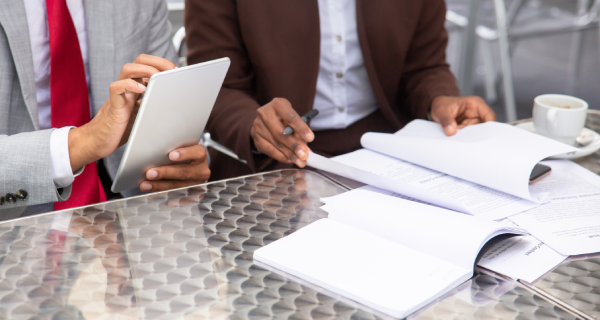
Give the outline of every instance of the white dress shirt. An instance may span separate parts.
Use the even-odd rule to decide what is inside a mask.
[[[321,113],[311,121],[310,126],[312,130],[340,129],[345,128],[369,115],[378,109],[377,102],[368,77],[358,37],[355,0],[318,0],[321,36],[320,52],[320,64],[314,106]]]
[[[50,80],[50,53],[48,23],[46,7],[46,0],[24,0],[27,17],[34,67],[40,129],[51,129]],[[68,134],[71,127],[66,127],[52,131],[50,145],[53,179],[57,188],[67,187],[73,183],[74,177],[70,163],[68,147]],[[67,5],[71,14],[77,33],[82,54],[86,76],[86,80],[89,85],[88,51],[84,8],[82,0],[67,0]]]

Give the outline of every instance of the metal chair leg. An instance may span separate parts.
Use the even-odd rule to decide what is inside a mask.
[[[510,5],[507,10],[506,13],[507,24],[508,28],[512,27],[515,21],[518,14],[527,0],[514,0]],[[583,1],[588,1],[586,0],[580,0]]]
[[[481,50],[482,58],[485,70],[485,90],[486,100],[489,104],[493,104],[497,102],[496,79],[497,78],[496,69],[494,61],[493,50],[492,42],[484,39],[480,39],[479,43]]]
[[[204,144],[206,148],[212,148],[244,164],[247,164],[247,161],[243,159],[239,158],[239,156],[229,149],[223,145],[213,140],[212,139],[210,133],[206,132],[205,132],[202,137],[203,143]]]
[[[508,22],[506,19],[506,9],[504,0],[494,0],[496,19],[499,41],[500,55],[504,92],[504,99],[507,121],[510,122],[517,120],[516,103],[515,98],[512,68],[510,53],[510,45],[508,35]]]
[[[580,74],[582,56],[584,43],[583,44],[584,30],[578,30],[573,33],[571,44],[567,74],[567,88],[566,90],[567,94],[574,96],[578,94],[578,89]],[[588,12],[590,4],[590,0],[578,0],[578,16],[581,17],[585,16]]]
[[[462,46],[460,58],[460,65],[461,71],[458,76],[459,76],[458,83],[463,96],[469,96],[473,94],[473,63],[475,55],[476,35],[476,28],[478,24],[478,15],[480,0],[469,0],[469,8],[468,23],[464,31],[462,41]]]
[[[573,33],[571,44],[567,74],[567,94],[574,96],[578,94],[578,89],[580,73],[581,61],[584,43],[583,42],[584,30],[580,30]]]
[[[457,80],[457,85],[460,78],[462,78],[462,73],[463,71],[460,65],[460,49],[464,40],[463,38],[464,36],[462,32],[457,32],[454,37],[454,41],[450,41],[448,45],[447,52],[447,59],[450,65],[450,70],[455,76]]]

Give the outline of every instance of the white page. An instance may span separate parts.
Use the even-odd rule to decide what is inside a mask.
[[[322,199],[327,204],[321,208],[329,213],[328,218],[347,225],[352,226],[419,251],[426,253],[467,269],[474,267],[475,260],[482,246],[492,237],[505,233],[513,233],[522,234],[522,230],[489,220],[467,215],[437,207],[414,202],[382,194],[372,187],[363,187],[329,198]]]
[[[550,202],[533,209],[508,218],[527,230],[534,236],[548,245],[563,255],[576,255],[600,252],[600,177],[575,163],[564,160],[542,162],[552,167],[552,171],[550,175],[533,185],[537,191],[549,191]]]
[[[535,207],[540,204],[531,201],[525,200],[515,196],[501,192],[467,181],[408,162],[366,149],[362,149],[332,159],[332,160],[400,182],[414,188],[426,190],[437,195],[446,197],[460,203],[466,208],[466,212],[478,216],[493,220],[502,219]],[[539,195],[544,198],[546,194]],[[415,198],[413,195],[408,197]],[[422,201],[427,201],[417,198]]]
[[[567,256],[562,255],[532,236],[520,236],[504,240],[489,249],[478,263],[478,265],[507,276],[519,280],[523,280],[532,283],[540,277],[548,272],[565,260]]]
[[[367,133],[360,139],[363,147],[438,171],[528,200],[540,203],[544,201],[529,192],[529,176],[537,163],[547,157],[575,151],[575,148],[510,125],[493,122],[469,126],[460,130],[453,137],[447,137],[438,123],[416,119],[395,134]]]
[[[322,219],[301,229],[254,252],[254,259],[353,300],[394,317],[403,318],[412,313],[459,284],[469,279],[472,275],[472,269],[465,269],[374,235],[329,219]]]
[[[425,190],[426,189],[415,188],[403,183],[351,166],[326,158],[314,153],[310,153],[307,162],[308,166],[326,171],[383,189],[392,191],[403,195],[446,208],[461,212],[470,213],[464,205],[454,199]]]

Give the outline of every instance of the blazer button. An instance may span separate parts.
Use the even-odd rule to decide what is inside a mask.
[[[2,196],[0,196],[0,205],[3,205],[5,202],[5,198]]]
[[[18,199],[22,201],[26,200],[28,197],[28,192],[26,190],[21,189],[15,193],[17,198]]]
[[[15,195],[16,194],[9,193],[8,192],[5,196],[6,201],[9,203],[16,203],[17,199]]]

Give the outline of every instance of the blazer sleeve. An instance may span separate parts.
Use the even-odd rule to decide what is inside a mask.
[[[186,0],[186,8],[184,21],[186,30],[187,56],[189,64],[202,62],[224,57],[230,57],[231,65],[208,122],[207,128],[214,140],[219,142],[231,149],[241,158],[247,160],[249,165],[253,172],[257,171],[251,151],[251,137],[250,133],[257,110],[260,106],[255,97],[255,77],[248,54],[245,48],[239,24],[235,0]]]
[[[44,130],[17,134],[9,136],[0,134],[0,195],[4,196],[8,193],[15,193],[19,190],[25,190],[28,194],[28,198],[24,201],[18,200],[15,204],[6,202],[0,206],[0,210],[40,204],[51,203],[68,199],[71,193],[71,187],[57,190],[53,180],[50,150],[50,141],[52,130]]]
[[[405,91],[405,96],[413,114],[420,118],[425,118],[433,100],[437,97],[445,95],[450,96],[459,96],[460,92],[457,86],[455,77],[451,72],[446,60],[446,49],[448,41],[448,34],[445,27],[446,6],[444,0],[427,0],[422,3],[419,20],[408,50],[402,80],[402,87]]]
[[[174,47],[171,36],[172,32],[172,26],[168,19],[168,13],[167,1],[159,0],[155,2],[155,9],[150,23],[149,24],[150,29],[148,33],[150,37],[148,43],[147,54],[164,58],[169,60],[179,66],[179,59]]]
[[[148,3],[153,3],[151,20],[142,26],[149,29],[145,34],[147,42],[146,48],[133,48],[129,49],[131,53],[131,59],[134,59],[138,55],[143,53],[164,58],[179,66],[179,58],[172,41],[171,35],[172,31],[172,27],[168,19],[168,11],[167,2],[163,0],[156,0],[152,2],[148,0]],[[123,145],[113,153],[103,159],[106,168],[113,181],[116,177],[117,171],[124,153],[125,148]],[[139,188],[133,188],[122,193],[124,197],[129,197],[142,194]],[[117,70],[114,79],[104,84],[104,88],[108,88],[112,81],[116,81],[119,74]],[[106,90],[106,97],[102,98],[99,107],[108,97],[108,90]],[[118,65],[120,71],[122,65]],[[139,23],[136,27],[140,28]],[[125,62],[134,62],[129,60]],[[141,1],[145,4],[145,0]]]

